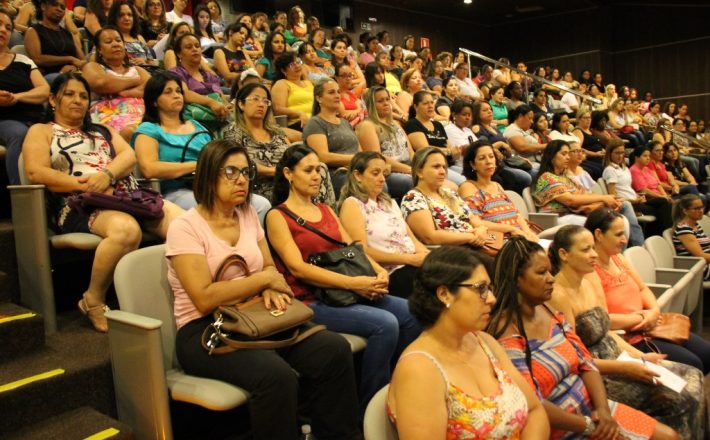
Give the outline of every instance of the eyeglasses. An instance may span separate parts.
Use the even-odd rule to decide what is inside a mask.
[[[343,74],[337,75],[342,78],[347,78],[354,79],[356,77],[354,73],[347,73]]]
[[[704,210],[704,206],[698,206],[694,207],[690,207],[686,209],[691,210],[697,211]]]
[[[288,65],[288,68],[294,68],[303,64],[303,62],[300,58],[296,58],[295,60]]]
[[[226,166],[219,169],[223,172],[225,178],[230,181],[234,181],[239,180],[240,176],[244,176],[248,180],[253,180],[256,176],[256,167],[250,167],[238,168],[234,166]]]
[[[465,287],[470,288],[476,290],[480,297],[484,302],[487,298],[489,293],[493,293],[494,285],[483,282],[480,283],[472,284],[470,283],[452,284],[451,287]]]
[[[162,4],[160,3],[148,3],[148,7],[162,7]]]
[[[263,98],[256,96],[251,96],[244,99],[245,102],[250,102],[256,104],[262,103],[267,106],[271,106],[271,102],[272,101],[267,98]]]
[[[570,150],[570,154],[579,154],[584,153],[584,150],[582,149],[577,149],[575,150]]]

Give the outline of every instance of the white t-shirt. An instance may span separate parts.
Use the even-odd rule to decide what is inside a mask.
[[[622,169],[619,165],[611,164],[604,169],[602,177],[606,182],[608,184],[615,184],[615,189],[616,195],[624,200],[634,200],[639,197],[632,187],[632,178],[630,170],[627,166]]]
[[[460,128],[453,123],[450,123],[445,126],[445,131],[449,140],[453,146],[457,146],[467,145],[478,140],[476,136],[469,127]],[[463,154],[456,160],[456,165],[463,166]]]
[[[560,101],[562,108],[564,108],[566,113],[571,113],[575,112],[579,105],[575,95],[571,94],[573,93],[566,92],[562,97]]]
[[[166,19],[168,22],[175,23],[184,22],[190,25],[193,29],[194,31],[194,23],[192,18],[188,15],[183,14],[181,17],[176,14],[173,9],[173,11],[167,12],[166,15]]]

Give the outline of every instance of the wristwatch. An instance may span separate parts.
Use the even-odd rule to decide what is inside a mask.
[[[596,423],[592,420],[592,418],[588,416],[584,416],[585,423],[586,425],[585,429],[582,434],[585,436],[591,436],[591,434],[595,431],[596,427]]]

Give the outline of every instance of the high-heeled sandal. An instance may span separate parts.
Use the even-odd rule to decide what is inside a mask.
[[[107,311],[111,309],[105,304],[101,304],[91,307],[89,307],[84,294],[78,303],[78,307],[83,315],[87,316],[95,330],[99,332],[106,333],[108,330],[108,325],[107,320],[104,314]]]

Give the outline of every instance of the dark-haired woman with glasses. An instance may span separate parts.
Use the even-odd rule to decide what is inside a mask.
[[[496,302],[491,282],[484,265],[472,251],[464,247],[442,246],[429,253],[415,278],[413,292],[409,299],[410,309],[425,330],[402,354],[393,375],[387,402],[388,415],[396,425],[400,438],[443,439],[485,438],[490,439],[548,439],[550,430],[545,412],[532,388],[519,373],[502,348],[492,337],[483,331],[490,320],[490,312]]]
[[[173,23],[167,21],[166,17],[164,4],[162,0],[145,0],[143,13],[145,17],[140,26],[140,32],[148,46],[152,48],[159,41],[169,34]]]
[[[293,292],[275,266],[265,235],[254,210],[249,205],[251,179],[257,174],[254,165],[249,159],[245,148],[230,141],[213,141],[205,146],[197,165],[194,188],[198,205],[177,219],[169,229],[166,241],[166,255],[168,262],[168,279],[175,296],[174,316],[178,329],[175,342],[177,358],[187,373],[229,382],[250,392],[249,407],[251,430],[254,438],[295,440],[299,437],[298,421],[300,397],[308,396],[305,401],[313,430],[319,438],[353,440],[361,438],[358,426],[356,386],[350,347],[343,337],[329,331],[321,331],[298,343],[283,349],[273,350],[251,349],[210,356],[201,343],[202,333],[213,320],[212,311],[221,305],[238,303],[253,298],[260,298],[266,310],[285,310],[292,304]],[[233,267],[227,271],[223,280],[213,281],[218,268],[225,259],[235,254],[243,257],[251,275]]]
[[[288,127],[300,131],[304,128],[311,115],[313,107],[313,85],[310,80],[304,79],[303,62],[294,52],[286,52],[274,61],[276,73],[274,78],[275,82],[271,88],[274,115],[283,115],[288,117]]]
[[[619,403],[608,400],[604,384],[590,353],[561,313],[552,309],[545,303],[551,299],[554,280],[549,259],[542,247],[521,237],[511,237],[498,254],[495,270],[495,294],[498,302],[493,306],[488,330],[505,348],[509,358],[542,399],[551,427],[550,439],[568,439],[588,437],[603,439],[627,438],[640,439],[674,438],[659,434],[657,421],[645,414]]]

